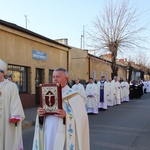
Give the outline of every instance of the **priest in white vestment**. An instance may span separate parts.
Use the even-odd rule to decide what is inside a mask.
[[[124,79],[120,84],[121,84],[121,101],[124,102],[130,101],[129,100],[129,86],[128,82]]]
[[[112,92],[111,83],[112,80],[110,78],[109,81],[105,81],[104,92],[105,90],[105,97],[107,100],[107,106],[113,106],[113,100],[111,96],[111,90]]]
[[[143,93],[146,94],[147,90],[147,81],[144,80],[142,83],[143,83]]]
[[[119,78],[118,78],[115,76],[114,75],[114,80],[110,83],[112,83],[112,89],[113,91],[112,94],[111,94],[113,98],[113,105],[116,105],[121,104],[121,86],[119,80],[118,82]],[[113,93],[114,92],[115,90],[115,93]]]
[[[17,86],[12,82],[6,79],[4,79],[4,74],[6,74],[7,68],[7,63],[6,63],[0,59],[0,150],[23,150],[22,135],[22,121],[25,117],[21,102],[18,92]]]
[[[99,114],[98,113],[98,109],[99,95],[98,89],[96,84],[94,82],[92,77],[91,79],[90,77],[89,82],[86,87],[86,92],[87,100],[86,109],[87,113]]]
[[[105,77],[103,76],[102,75],[100,81],[97,82],[97,85],[99,93],[99,98],[98,109],[101,110],[107,110],[107,102],[106,95],[107,91],[106,90],[108,89],[105,88],[106,84]]]
[[[89,134],[89,126],[88,117],[85,109],[85,105],[81,96],[67,85],[66,84],[68,79],[68,75],[67,71],[63,68],[56,68],[53,73],[53,82],[61,84],[62,89],[63,109],[58,109],[57,114],[53,115],[46,115],[45,117],[45,111],[41,106],[38,110],[38,115],[36,121],[34,138],[32,150],[88,150],[90,149]]]
[[[150,91],[150,81],[147,81],[147,88],[146,92],[149,93]]]
[[[86,97],[86,95],[84,86],[80,83],[80,79],[78,78],[76,78],[75,81],[75,83],[72,87],[73,90],[79,93],[82,97],[84,101],[84,102],[86,106],[86,100],[87,102]]]

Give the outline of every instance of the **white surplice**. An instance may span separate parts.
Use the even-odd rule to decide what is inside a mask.
[[[89,83],[88,85],[87,83],[86,90],[87,102],[86,107],[87,113],[93,113],[98,114],[98,109],[99,95],[98,89],[96,84],[94,83]],[[90,95],[92,95],[92,97],[87,97]]]
[[[72,89],[80,94],[83,98],[85,105],[87,101],[86,99],[86,95],[84,86],[80,83],[76,84],[75,83],[72,87]]]

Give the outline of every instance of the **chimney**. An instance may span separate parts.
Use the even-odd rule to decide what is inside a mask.
[[[64,39],[58,39],[54,40],[62,44],[67,45],[68,45],[68,39],[66,38],[62,38]]]

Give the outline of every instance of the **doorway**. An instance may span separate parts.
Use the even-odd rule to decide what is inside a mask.
[[[42,83],[44,83],[44,69],[42,69],[36,68],[35,81],[35,85],[36,91],[35,98],[36,106],[40,104],[40,100],[39,91],[39,85]]]

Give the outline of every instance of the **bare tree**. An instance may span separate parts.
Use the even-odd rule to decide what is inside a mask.
[[[148,59],[149,56],[148,53],[140,51],[139,50],[139,54],[138,52],[136,59],[136,62],[139,66],[140,70],[144,72],[145,74],[149,74],[148,73],[150,70]]]
[[[140,33],[145,29],[144,24],[141,28],[138,23],[139,19],[144,12],[139,14],[138,15],[137,11],[135,7],[130,7],[130,5],[129,1],[125,0],[124,0],[119,4],[114,4],[112,0],[107,4],[103,11],[103,14],[102,12],[98,18],[97,16],[94,22],[93,21],[94,26],[94,30],[88,33],[92,42],[93,43],[89,45],[97,49],[97,53],[99,53],[103,51],[104,50],[111,53],[112,57],[112,63],[111,67],[112,71],[112,77],[117,76],[118,70],[116,60],[118,52],[121,52],[128,49],[128,50],[135,49],[136,47],[140,48],[144,48],[138,44],[145,37],[142,37],[138,34]]]

